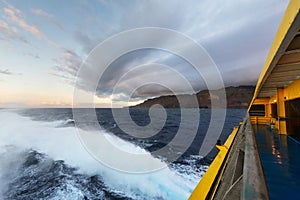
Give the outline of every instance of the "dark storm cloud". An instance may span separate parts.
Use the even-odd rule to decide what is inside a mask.
[[[232,26],[225,31],[208,38],[202,43],[208,51],[218,66],[223,76],[226,85],[255,84],[265,61],[268,52],[270,48],[280,21],[282,14],[281,10],[273,9],[273,12],[259,13],[258,11],[257,17],[253,16],[251,17],[247,16],[243,21]],[[256,19],[260,15],[259,21]]]
[[[73,35],[81,46],[81,53],[75,53],[75,51],[65,50],[56,62],[58,71],[64,76],[75,76],[82,59],[87,57],[90,51],[98,44],[108,37],[128,29],[153,26],[173,29],[186,34],[204,46],[217,65],[226,86],[233,85],[254,84],[257,79],[286,6],[288,2],[261,1],[257,0],[251,1],[213,1],[207,0],[201,1],[144,1],[134,1],[127,3],[117,1],[101,4],[103,10],[99,11],[93,6],[83,2],[82,9],[82,14],[83,21],[78,23],[78,28]],[[205,80],[187,63],[170,54],[145,50],[138,52],[132,53],[115,60],[109,67],[100,81],[96,93],[99,97],[111,95],[114,88],[122,76],[138,65],[149,64],[148,69],[144,69],[131,74],[119,83],[120,93],[114,95],[120,100],[129,95],[135,98],[145,98],[169,94],[170,90],[152,83],[139,88],[133,93],[131,89],[148,81],[156,81],[161,80],[179,93],[184,93],[187,88],[178,81],[178,77],[172,75],[170,70],[155,71],[151,69],[151,63],[158,63],[167,65],[175,70],[187,79],[196,91],[205,88]],[[92,66],[90,71],[78,80],[83,89],[90,91],[90,78],[93,74]],[[193,52],[183,46],[183,50],[193,56]],[[123,41],[119,46],[129,45],[131,41]],[[108,54],[113,49],[107,49]]]
[[[181,79],[187,80],[191,86],[195,91],[199,91],[199,83],[203,84],[203,80],[194,68],[185,60],[168,52],[151,49],[145,49],[143,50],[135,51],[122,56],[113,62],[107,69],[101,78],[97,90],[98,96],[105,95],[110,95],[116,87],[126,96],[130,96],[136,99],[165,95],[176,93],[178,94],[190,91]],[[168,89],[165,87],[171,87]]]

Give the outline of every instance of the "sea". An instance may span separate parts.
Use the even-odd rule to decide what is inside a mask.
[[[166,109],[167,119],[162,129],[152,137],[144,138],[136,138],[124,132],[115,121],[111,109],[102,108],[96,109],[96,113],[100,129],[98,134],[109,134],[112,139],[124,147],[137,152],[147,152],[149,162],[159,159],[167,164],[166,168],[146,173],[127,173],[110,168],[104,165],[92,156],[84,147],[78,136],[71,108],[37,108],[33,109],[0,109],[0,200],[70,200],[119,199],[134,200],[139,199],[179,200],[188,198],[207,169],[217,152],[215,148],[205,157],[199,156],[199,149],[209,126],[211,115],[211,109],[199,109],[200,119],[197,133],[192,143],[182,155],[174,161],[170,162],[162,157],[158,157],[150,152],[161,148],[168,144],[176,134],[180,125],[181,109]],[[223,143],[231,132],[234,126],[238,126],[246,114],[246,109],[226,109],[226,117],[220,138]],[[140,126],[144,126],[150,123],[149,109],[130,109],[130,115],[133,121]],[[126,158],[114,155],[112,150],[110,157],[123,163],[127,163]],[[87,123],[85,131],[93,131]],[[195,123],[192,118],[184,123]]]

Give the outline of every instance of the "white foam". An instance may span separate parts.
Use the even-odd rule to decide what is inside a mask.
[[[22,159],[24,155],[20,149],[18,149],[12,146],[0,146],[1,151],[0,154],[0,199],[2,199],[2,194],[7,188],[9,181],[15,177],[18,171],[19,167],[24,160]]]
[[[155,197],[160,196],[166,199],[187,199],[198,181],[196,178],[186,178],[167,168],[156,172],[145,174],[127,174],[115,171],[102,165],[91,156],[84,148],[79,139],[75,127],[66,127],[56,128],[62,121],[49,122],[33,121],[27,117],[21,116],[16,113],[5,110],[0,110],[0,151],[4,145],[13,145],[21,149],[33,149],[46,154],[56,160],[63,160],[70,166],[78,168],[79,172],[91,175],[97,174],[103,177],[105,184],[112,190],[123,191],[126,196],[135,198],[139,196]],[[145,150],[119,138],[114,141],[118,141],[124,148],[128,147],[129,151],[144,152]],[[3,174],[3,168],[7,167],[4,163],[0,163],[0,179]],[[109,155],[120,159],[118,155]],[[110,137],[117,137],[111,134]],[[153,161],[158,160],[152,157]],[[3,183],[0,187],[4,187]],[[102,134],[108,134],[104,132]]]

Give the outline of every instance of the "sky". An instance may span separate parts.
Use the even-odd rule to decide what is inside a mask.
[[[206,88],[205,81],[200,75],[195,73],[193,66],[181,57],[159,49],[141,49],[126,53],[112,61],[99,81],[96,91],[91,91],[89,85],[89,76],[78,77],[78,71],[84,62],[89,59],[92,50],[104,41],[120,32],[138,28],[151,27],[164,28],[180,32],[198,43],[205,49],[216,65],[221,75],[225,86],[252,85],[256,83],[285,10],[288,4],[288,0],[275,1],[271,0],[244,0],[240,1],[232,0],[189,0],[185,1],[175,0],[158,1],[160,0],[122,0],[118,1],[102,0],[67,0],[63,1],[17,0],[6,1],[0,0],[0,107],[72,107],[75,84],[80,86],[81,91],[94,94],[94,99],[96,107],[111,107],[112,100],[116,100],[115,108],[128,105],[127,99],[131,96],[130,105],[138,103],[148,98],[175,93],[186,93],[185,89],[179,81],[178,77],[172,75],[172,69],[189,81],[195,92]],[[154,84],[142,85],[151,80],[156,83],[162,80],[169,88]],[[129,71],[142,64],[147,66],[141,70]],[[132,41],[127,41],[114,48],[120,48],[128,44]],[[118,92],[114,93],[115,87],[120,81]],[[114,50],[108,49],[101,57]],[[169,66],[165,69],[156,66]],[[133,91],[133,87],[141,86]]]

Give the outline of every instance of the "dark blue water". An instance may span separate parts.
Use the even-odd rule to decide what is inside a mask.
[[[180,109],[173,108],[169,109],[166,109],[167,113],[167,119],[164,127],[157,134],[152,137],[144,139],[135,138],[125,133],[119,128],[112,115],[112,110],[108,108],[98,108],[96,111],[99,125],[106,130],[127,141],[129,141],[151,152],[161,148],[171,141],[177,133],[180,123],[181,114]],[[49,121],[64,120],[67,122],[61,126],[74,126],[74,121],[72,121],[72,109],[68,108],[62,109],[44,108],[42,109],[28,109],[20,112],[22,115],[29,116],[34,120],[43,121]],[[193,142],[188,149],[183,155],[182,157],[187,157],[191,155],[198,155],[203,139],[207,131],[211,117],[211,109],[200,109],[200,119],[196,137],[195,137]],[[220,138],[224,142],[232,130],[234,126],[238,126],[243,119],[246,113],[246,109],[226,109],[226,117],[223,129]],[[130,109],[130,114],[134,122],[140,126],[146,126],[150,121],[148,109],[139,108]],[[217,152],[215,148],[205,159],[208,164],[212,161]],[[189,123],[194,124],[193,119],[190,119]]]
[[[0,115],[0,149],[0,198],[9,200],[28,199],[58,199],[145,199],[186,199],[192,191],[217,152],[215,148],[207,157],[202,158],[198,155],[200,147],[209,125],[211,114],[211,109],[201,109],[199,126],[196,136],[186,152],[174,162],[170,163],[168,169],[158,173],[142,175],[126,175],[100,168],[89,159],[87,154],[76,150],[82,148],[75,133],[72,109],[47,109],[1,110]],[[97,109],[96,111],[99,125],[107,132],[150,152],[150,153],[167,145],[175,136],[180,125],[180,119],[181,113],[180,109],[167,109],[167,119],[163,128],[155,135],[149,138],[142,139],[131,136],[121,130],[113,118],[111,109]],[[238,125],[245,115],[246,109],[227,109],[227,115],[220,139],[224,142],[234,127]],[[150,121],[148,109],[131,109],[130,114],[135,123],[141,126],[147,125]],[[191,124],[195,123],[193,119],[189,119],[186,123]],[[89,127],[88,121],[85,126]],[[18,115],[9,113],[17,113]]]
[[[280,135],[268,128],[267,126],[260,125],[258,126],[254,126],[255,134],[258,148],[261,159],[266,180],[271,200],[294,199],[300,199],[300,158],[299,154],[300,150],[300,143],[296,140],[286,135]]]

